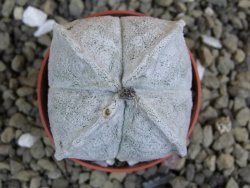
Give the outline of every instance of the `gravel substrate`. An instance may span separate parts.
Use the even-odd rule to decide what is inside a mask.
[[[199,187],[204,188],[250,188],[250,140],[249,136],[250,126],[250,0],[154,0],[132,0],[128,1],[108,0],[73,0],[69,1],[61,0],[1,0],[0,6],[0,123],[0,187],[15,188],[36,188],[40,187],[65,188],[69,187],[78,188],[104,187],[109,188],[137,188],[141,187],[150,188],[154,187],[193,188]],[[53,158],[54,150],[43,130],[38,114],[36,96],[36,81],[42,58],[51,41],[51,33],[37,38],[32,36],[36,29],[23,24],[21,20],[23,12],[28,5],[36,7],[44,11],[59,23],[70,21],[93,12],[115,9],[123,9],[136,10],[152,16],[170,20],[184,19],[186,23],[185,34],[187,44],[198,60],[205,68],[205,73],[202,82],[202,100],[201,113],[188,145],[188,156],[182,159],[175,158],[171,163],[159,165],[146,170],[133,173],[108,173],[89,170],[78,165],[69,160],[57,161]],[[34,145],[23,144],[23,138],[29,139]]]

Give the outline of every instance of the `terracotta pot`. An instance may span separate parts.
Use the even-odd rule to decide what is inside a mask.
[[[41,67],[39,73],[37,87],[37,97],[39,113],[41,120],[43,126],[47,135],[52,143],[54,143],[52,134],[50,129],[47,108],[48,86],[48,72],[47,68],[49,55],[49,50],[48,50],[42,62]],[[169,155],[163,158],[147,162],[140,163],[136,165],[132,166],[117,168],[119,167],[103,167],[93,163],[87,161],[76,159],[71,158],[71,160],[85,167],[97,170],[109,172],[129,172],[141,170],[154,166],[171,157],[171,153]],[[195,93],[195,97],[193,102],[193,106],[191,118],[190,127],[188,133],[187,138],[190,136],[198,118],[200,108],[201,88],[200,81],[197,69],[197,66],[191,52],[189,52],[192,64],[193,76],[193,80],[192,89]],[[93,14],[87,17],[92,17],[109,15],[116,16],[144,16],[144,14],[136,12],[128,11],[106,11]]]

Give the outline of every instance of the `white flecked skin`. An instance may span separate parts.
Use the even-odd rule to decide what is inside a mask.
[[[192,105],[192,95],[191,91],[192,71],[189,55],[183,36],[184,21],[173,22],[149,17],[120,17],[105,16],[78,20],[63,26],[55,24],[49,60],[49,85],[48,110],[50,125],[54,139],[56,151],[55,156],[58,160],[65,158],[75,158],[94,161],[116,159],[122,161],[146,161],[160,158],[174,151],[182,156],[186,155],[186,141],[190,120]],[[119,97],[119,93],[122,88],[134,88],[135,95],[132,100]]]

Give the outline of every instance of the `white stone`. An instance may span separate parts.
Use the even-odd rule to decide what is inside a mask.
[[[19,146],[29,148],[31,148],[35,143],[38,139],[38,137],[34,136],[29,133],[24,133],[26,134],[21,135],[18,140],[18,142],[17,142]]]
[[[219,49],[223,47],[222,46],[221,42],[217,39],[213,37],[206,35],[202,35],[202,39],[203,43],[211,47]]]
[[[199,60],[198,59],[196,60],[198,72],[200,80],[202,80],[202,79],[204,75],[205,69],[201,64]]]
[[[211,7],[207,7],[205,10],[205,14],[209,16],[213,16],[214,14],[214,12],[212,8]]]
[[[14,13],[14,18],[17,20],[21,20],[23,16],[23,8],[21,7],[16,7],[15,6],[14,11],[13,15]]]
[[[47,18],[47,14],[40,10],[31,6],[28,6],[25,10],[23,14],[23,16],[22,21],[27,25],[31,27],[38,27],[44,24]]]
[[[38,37],[43,35],[51,31],[52,31],[53,27],[53,26],[55,23],[55,21],[51,19],[47,20],[44,24],[40,26],[36,32],[35,31],[34,36]]]
[[[106,163],[111,166],[115,163],[115,160],[113,159],[109,159],[111,160],[106,160]]]

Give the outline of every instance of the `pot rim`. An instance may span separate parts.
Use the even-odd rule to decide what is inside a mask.
[[[39,114],[42,124],[47,135],[50,141],[54,144],[53,137],[49,127],[48,117],[46,112],[46,108],[43,104],[43,94],[44,88],[43,86],[45,81],[46,75],[45,76],[46,71],[46,67],[49,57],[50,49],[48,49],[45,55],[41,65],[38,77],[37,84],[37,99]],[[133,166],[124,167],[118,168],[120,167],[105,167],[86,161],[78,159],[70,158],[69,159],[85,167],[90,168],[96,170],[108,172],[130,172],[142,170],[156,165],[171,157],[173,153],[171,153],[166,156],[162,158],[151,161],[146,162],[142,162],[138,164]],[[201,97],[201,85],[198,72],[197,66],[194,57],[189,49],[190,60],[191,58],[192,70],[193,74],[194,82],[193,82],[196,94],[193,106],[190,124],[189,130],[187,135],[187,139],[189,138],[193,130],[198,119],[200,109]],[[115,10],[113,11],[105,11],[92,14],[85,18],[109,15],[114,16],[145,16],[144,14],[137,12],[122,10]]]

